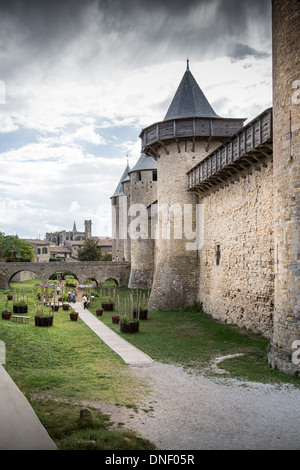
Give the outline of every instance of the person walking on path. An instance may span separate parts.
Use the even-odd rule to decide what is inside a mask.
[[[83,297],[83,301],[84,309],[86,309],[87,303],[87,298],[85,294]]]
[[[73,303],[77,302],[76,301],[75,296],[75,290],[72,291],[73,300],[72,298]]]
[[[70,290],[68,293],[68,302],[71,303],[72,299],[72,294]]]

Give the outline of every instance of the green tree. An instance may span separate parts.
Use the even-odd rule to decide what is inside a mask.
[[[0,261],[3,261],[3,250],[1,246],[1,244],[5,236],[5,234],[1,232],[0,233]]]
[[[79,261],[97,261],[101,260],[101,253],[100,248],[97,241],[92,239],[87,239],[85,242],[83,247],[78,251],[78,255],[77,257]]]
[[[34,249],[32,245],[26,241],[21,239],[17,236],[9,235],[5,235],[1,233],[0,236],[0,248],[1,256],[8,262],[18,262],[33,261],[35,256]]]

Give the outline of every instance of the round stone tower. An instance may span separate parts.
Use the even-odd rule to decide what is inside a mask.
[[[122,261],[124,257],[126,261],[130,261],[126,257],[128,251],[127,242],[128,244],[127,230],[127,226],[128,222],[127,217],[127,193],[125,196],[124,190],[123,183],[127,178],[130,168],[128,163],[119,182],[111,199],[112,217],[112,226],[113,238],[112,255],[113,261]]]
[[[273,119],[274,123],[273,136],[274,188],[274,220],[275,258],[275,299],[273,336],[269,353],[269,360],[272,366],[289,373],[299,373],[300,343],[300,275],[299,257],[300,249],[299,233],[300,225],[300,75],[300,0],[273,0]]]
[[[143,152],[135,166],[129,171],[130,183],[130,200],[129,215],[128,219],[129,223],[129,237],[131,241],[131,271],[129,283],[130,288],[148,289],[152,286],[154,263],[154,241],[151,236],[151,228],[149,216],[148,217],[149,207],[157,200],[157,166],[156,161],[151,157],[147,157]],[[143,227],[139,226],[143,223]],[[132,230],[131,223],[133,224]]]
[[[177,310],[192,304],[197,299],[198,281],[198,252],[196,243],[193,247],[190,234],[195,230],[197,195],[187,191],[187,172],[219,145],[230,137],[243,126],[243,119],[224,119],[217,116],[201,90],[189,69],[189,62],[187,68],[167,113],[164,120],[146,128],[140,134],[142,141],[142,151],[157,160],[158,185],[157,190],[158,202],[156,251],[155,252],[155,268],[152,288],[149,305],[149,310]]]

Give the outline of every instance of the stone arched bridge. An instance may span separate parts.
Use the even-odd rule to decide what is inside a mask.
[[[35,273],[37,278],[41,279],[42,283],[47,283],[51,275],[58,272],[68,271],[73,273],[77,278],[80,284],[85,284],[87,279],[92,279],[96,281],[99,287],[108,279],[114,279],[119,286],[128,286],[128,284],[130,273],[130,263],[126,262],[111,262],[107,261],[97,262],[88,261],[84,262],[76,262],[72,263],[66,262],[59,262],[55,263],[51,262],[38,263],[34,262],[0,262],[0,288],[9,289],[11,278],[16,274],[23,271],[29,271]]]

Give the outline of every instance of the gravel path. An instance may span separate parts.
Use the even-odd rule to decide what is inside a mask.
[[[136,431],[154,443],[159,450],[283,450],[300,449],[299,429],[300,407],[300,390],[288,386],[278,387],[263,384],[241,383],[227,379],[214,380],[197,375],[187,373],[180,367],[156,363],[148,367],[133,367],[136,374],[150,382],[152,393],[140,404],[138,414],[131,409],[105,404],[85,402],[86,405],[92,405],[111,415],[111,420],[117,423],[124,422],[124,427]]]

